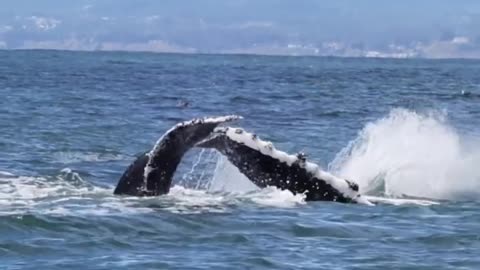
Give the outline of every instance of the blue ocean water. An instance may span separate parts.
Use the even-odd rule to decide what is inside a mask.
[[[480,85],[480,61],[460,60],[414,60],[202,55],[39,51],[0,51],[0,269],[389,269],[480,269],[480,237]],[[351,205],[327,202],[304,202],[303,197],[272,188],[258,190],[216,152],[194,149],[188,154],[177,172],[171,195],[155,198],[118,197],[111,195],[116,182],[138,153],[148,150],[165,131],[178,122],[196,117],[239,113],[246,119],[233,124],[257,133],[261,138],[272,141],[278,149],[292,153],[302,151],[326,170],[359,183],[361,192],[383,202],[375,206]]]

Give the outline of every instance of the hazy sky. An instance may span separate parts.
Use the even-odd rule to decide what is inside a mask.
[[[480,0],[404,0],[400,1],[376,0],[175,0],[77,0],[73,1],[57,0],[3,0],[0,6],[0,48],[42,48],[84,50],[128,50],[178,52],[247,53],[304,55],[375,56],[379,57],[480,58]]]

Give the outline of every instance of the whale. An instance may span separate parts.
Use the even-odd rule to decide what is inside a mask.
[[[186,152],[208,137],[218,125],[243,118],[237,115],[229,115],[227,116],[198,118],[182,122],[174,126],[159,138],[151,150],[144,153],[138,156],[125,171],[120,178],[114,192],[115,195],[143,196],[157,196],[166,194],[169,192],[173,177],[178,166]]]
[[[205,139],[196,145],[198,147],[215,149],[227,158],[243,174],[258,187],[263,188],[271,186],[284,190],[288,190],[294,194],[304,194],[306,201],[328,201],[346,203],[358,203],[372,205],[370,201],[359,193],[359,186],[355,182],[337,177],[323,170],[316,164],[306,160],[306,155],[302,153],[291,155],[276,149],[271,142],[261,140],[256,134],[250,133],[241,128],[225,127],[218,127]]]

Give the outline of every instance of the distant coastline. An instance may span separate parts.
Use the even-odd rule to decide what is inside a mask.
[[[264,52],[266,53],[251,51],[221,51],[217,52],[213,51],[190,51],[160,50],[140,50],[118,49],[89,49],[67,48],[51,48],[46,47],[42,48],[0,48],[0,52],[17,51],[51,51],[60,52],[109,53],[144,53],[159,54],[182,55],[200,55],[223,56],[250,56],[273,57],[308,57],[331,58],[358,59],[382,59],[405,60],[437,60],[441,61],[450,60],[454,61],[457,60],[469,60],[473,61],[480,60],[480,57],[429,57],[417,55],[401,57],[394,55],[383,54],[379,55],[374,54],[362,55],[320,54],[304,53],[301,54],[297,53],[286,53]]]

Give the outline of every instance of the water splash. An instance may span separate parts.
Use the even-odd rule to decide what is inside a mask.
[[[259,205],[290,208],[305,203],[304,194],[294,195],[289,191],[280,190],[274,187],[263,189],[257,187],[232,164],[228,160],[228,159],[214,150],[202,150],[195,159],[191,168],[184,178],[195,183],[188,186],[195,186],[191,189],[178,186],[173,187],[169,196],[174,196],[177,198],[181,198],[180,202],[176,207],[184,205],[185,200],[192,204],[195,200],[200,205],[204,205],[205,200],[209,202],[214,201],[222,202],[226,204],[248,203],[252,202]],[[208,174],[211,170],[214,174]],[[214,168],[210,167],[213,163]]]
[[[235,193],[244,193],[253,191],[257,191],[260,189],[255,185],[244,175],[231,163],[229,162],[227,158],[222,155],[217,153],[217,160],[216,165],[213,176],[208,186],[210,191],[223,191]]]
[[[422,114],[403,109],[395,109],[386,117],[366,125],[357,138],[341,151],[330,165],[330,170],[343,177],[353,179],[359,183],[362,193],[397,197],[410,196],[438,199],[452,199],[479,198],[480,188],[480,144],[465,136],[448,124],[445,114],[437,112]]]
[[[198,154],[192,157],[187,156],[182,163],[187,163],[187,169],[188,167],[188,162],[191,161],[190,170],[189,168],[187,172],[183,174],[181,179],[178,183],[178,185],[189,188],[197,190],[203,190],[208,189],[208,185],[210,184],[213,172],[215,167],[218,153],[213,150],[209,149],[201,149]],[[181,163],[177,171],[185,171],[182,167],[186,166]]]

